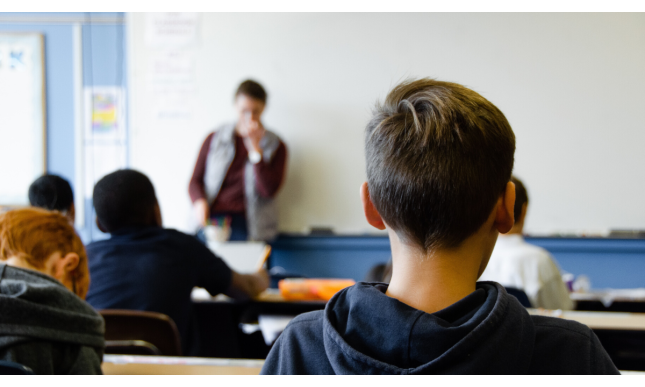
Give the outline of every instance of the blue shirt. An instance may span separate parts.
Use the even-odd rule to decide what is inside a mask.
[[[158,312],[170,316],[177,326],[182,340],[182,349],[185,354],[194,354],[198,343],[197,332],[192,314],[191,292],[194,286],[206,288],[213,296],[226,291],[231,283],[232,271],[225,263],[194,237],[175,230],[158,227],[131,227],[112,233],[110,239],[94,242],[86,247],[89,263],[91,282],[86,301],[96,309],[125,309]]]

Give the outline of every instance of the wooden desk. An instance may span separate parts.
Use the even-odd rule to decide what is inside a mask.
[[[645,313],[645,289],[640,288],[638,289],[616,289],[594,290],[584,293],[571,293],[571,299],[576,301],[576,310],[616,312]]]
[[[258,375],[264,363],[264,360],[219,359],[180,357],[147,356],[105,355],[102,367],[104,374],[109,375]]]
[[[212,297],[199,290],[194,290],[192,297],[193,305],[198,308],[206,304],[229,304],[234,306],[240,310],[239,322],[244,323],[252,323],[257,322],[258,315],[262,314],[285,315],[297,315],[316,310],[321,310],[325,308],[326,302],[321,300],[299,301],[286,300],[282,297],[277,289],[268,289],[254,299],[244,300],[235,300],[223,295]]]
[[[257,323],[259,314],[276,315],[296,315],[311,311],[324,309],[326,303],[322,301],[293,302],[283,300],[276,291],[265,293],[256,299],[252,300],[235,300],[224,296],[210,297],[207,293],[199,292],[193,292],[193,310],[196,327],[199,331],[200,341],[199,356],[223,358],[249,358],[262,359],[266,357],[270,349],[265,343],[262,335],[259,331],[252,334],[244,334],[240,328],[240,323]]]
[[[530,315],[542,315],[567,319],[577,321],[588,326],[594,330],[640,330],[645,331],[645,313],[627,313],[605,312],[564,311],[543,310],[535,309],[528,309]]]
[[[529,309],[529,313],[535,315],[543,315],[562,318],[577,321],[588,326],[592,329],[618,369],[626,370],[645,371],[645,314],[641,313],[592,312],[572,311],[557,311]]]

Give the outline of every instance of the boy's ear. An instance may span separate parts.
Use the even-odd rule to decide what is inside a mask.
[[[68,274],[74,271],[78,266],[80,261],[79,254],[72,252],[60,257],[53,263],[54,278],[60,279],[65,277]]]
[[[511,182],[508,182],[504,192],[500,199],[501,203],[498,204],[496,213],[495,224],[499,232],[506,233],[511,230],[514,224],[515,185]]]
[[[157,227],[162,227],[163,223],[162,221],[162,217],[159,204],[158,205],[158,201],[155,205],[154,210],[154,225],[159,226]]]
[[[365,181],[361,186],[360,190],[360,194],[361,198],[366,219],[369,224],[376,228],[383,231],[386,227],[380,215],[373,204],[369,195],[368,185]]]

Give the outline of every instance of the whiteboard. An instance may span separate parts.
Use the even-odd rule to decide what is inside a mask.
[[[44,56],[43,35],[36,33],[0,33],[0,183],[0,205],[28,205],[28,188],[35,179],[45,173],[46,169],[45,79],[44,74]]]
[[[150,46],[146,41],[146,14],[130,14],[128,28],[131,57],[132,165],[150,176],[158,193],[165,225],[187,230],[192,207],[186,189],[202,141],[215,126],[233,119],[232,96],[239,82],[251,76],[266,86],[270,97],[263,122],[283,138],[289,149],[286,181],[278,196],[280,230],[299,233],[311,226],[328,226],[340,233],[375,232],[363,218],[358,189],[366,177],[362,135],[372,106],[403,78],[427,76],[463,84],[485,96],[505,113],[517,136],[515,172],[526,184],[531,199],[525,231],[534,234],[569,233],[604,233],[613,228],[645,229],[645,150],[645,13],[413,13],[342,13],[200,14],[197,39],[178,47]],[[159,62],[174,70],[178,98],[158,100],[160,88],[150,83],[151,66]],[[158,104],[165,101],[175,109],[173,114],[159,115]]]

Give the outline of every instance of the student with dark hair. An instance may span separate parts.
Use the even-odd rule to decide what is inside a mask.
[[[93,280],[86,300],[97,309],[126,309],[159,312],[170,316],[176,324],[182,339],[182,348],[185,355],[199,355],[199,340],[192,315],[191,292],[194,287],[203,287],[212,294],[242,292],[248,296],[255,296],[268,287],[268,277],[265,271],[252,274],[239,274],[232,270],[206,247],[193,237],[175,230],[162,228],[162,218],[153,185],[145,175],[133,170],[120,170],[104,176],[94,187],[93,198],[99,229],[112,235],[109,239],[91,243],[86,247]]]
[[[522,236],[529,201],[527,191],[523,183],[515,177],[510,180],[516,185],[516,197],[514,209],[515,224],[509,232],[498,239],[486,269],[482,275],[481,280],[498,282],[504,286],[523,290],[528,297],[532,307],[541,308],[571,310],[574,306],[555,260],[547,250],[526,242]]]
[[[366,128],[365,141],[367,180],[360,189],[365,216],[369,224],[388,233],[391,245],[393,267],[390,285],[360,282],[339,292],[327,303],[325,310],[303,314],[293,319],[275,343],[263,367],[263,374],[561,374],[619,373],[596,337],[588,326],[567,320],[529,315],[525,308],[498,283],[477,281],[487,264],[499,233],[506,233],[513,227],[514,184],[509,181],[514,162],[515,140],[514,133],[502,112],[479,94],[458,84],[425,79],[400,83],[388,95],[384,103],[376,107]]]
[[[86,251],[80,239],[66,217],[59,213],[38,208],[23,208],[0,214],[0,360],[15,362],[29,367],[37,374],[101,374],[101,364],[104,347],[104,322],[102,317],[84,301],[90,282]]]
[[[29,188],[28,195],[31,206],[43,208],[49,210],[59,211],[69,219],[72,224],[75,222],[75,210],[73,192],[69,182],[61,177],[56,175],[47,174],[40,177],[33,182]]]
[[[202,228],[212,219],[228,217],[231,221],[231,240],[271,240],[278,234],[277,213],[274,198],[283,181],[285,170],[287,153],[286,146],[275,133],[264,128],[261,118],[266,105],[267,93],[258,82],[247,80],[240,84],[235,94],[234,105],[237,115],[237,122],[222,125],[207,136],[200,150],[189,186],[189,192],[199,224]],[[203,232],[199,231],[198,238],[204,239]]]

